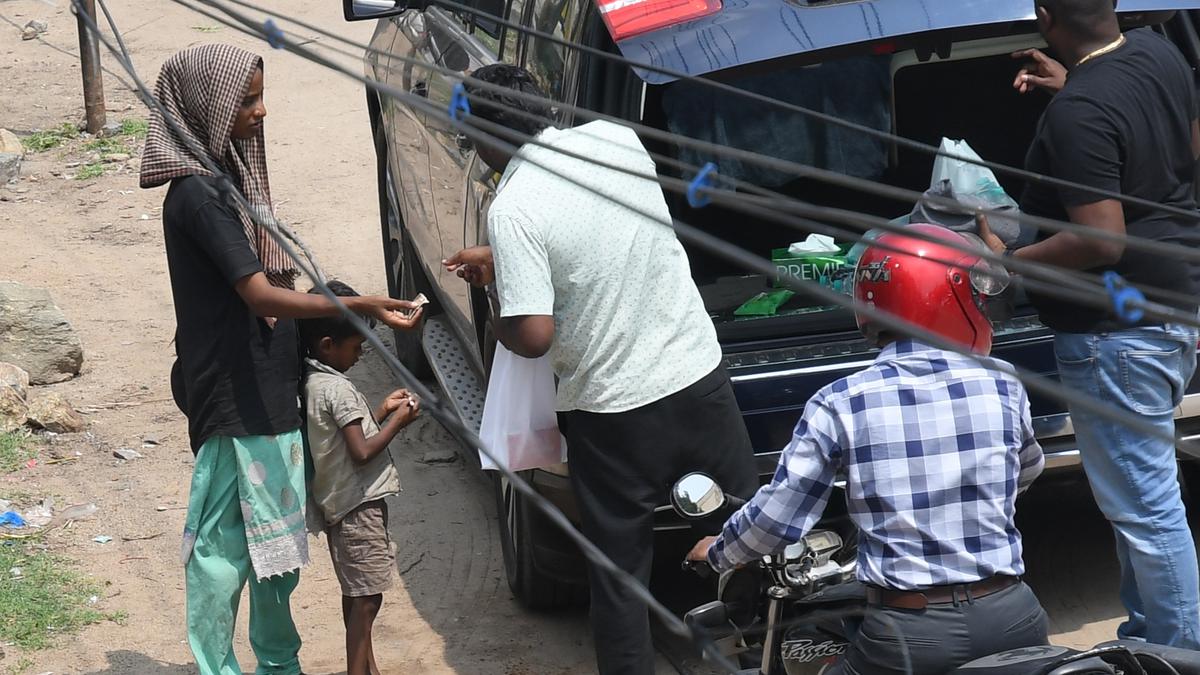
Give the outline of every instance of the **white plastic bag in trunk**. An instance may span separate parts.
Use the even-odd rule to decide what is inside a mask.
[[[515,355],[501,344],[497,344],[481,422],[480,439],[509,470],[518,471],[544,467],[567,462],[566,443],[558,428],[555,407],[556,395],[553,371],[548,357],[528,359]],[[495,470],[499,468],[480,452],[482,469]]]

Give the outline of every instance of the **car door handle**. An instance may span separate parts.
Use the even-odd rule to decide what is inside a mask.
[[[428,98],[428,84],[425,82],[419,82],[414,84],[410,90],[411,94],[425,98]]]

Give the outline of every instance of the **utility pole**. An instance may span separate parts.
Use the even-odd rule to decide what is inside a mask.
[[[86,129],[88,133],[97,134],[103,129],[106,123],[106,115],[98,38],[89,30],[88,23],[79,12],[86,11],[95,25],[100,25],[96,21],[96,13],[95,0],[79,0],[76,8],[84,98],[86,115]]]

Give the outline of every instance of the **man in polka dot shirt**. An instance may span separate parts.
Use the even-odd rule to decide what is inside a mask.
[[[515,107],[545,119],[545,108],[495,91],[500,87],[543,96],[528,72],[502,63],[478,69],[467,83],[472,119],[483,118],[529,138],[514,158],[497,146],[479,144],[478,157],[503,176],[487,217],[489,246],[467,249],[446,260],[446,267],[474,285],[486,287],[492,300],[497,338],[515,354],[533,359],[548,354],[558,378],[557,406],[560,427],[567,439],[570,473],[584,533],[623,570],[648,583],[653,557],[653,510],[666,500],[671,483],[689,471],[706,471],[732,493],[749,497],[757,486],[751,447],[728,377],[721,366],[722,352],[690,272],[688,259],[672,228],[669,210],[655,177],[655,164],[632,129],[601,121],[560,130],[511,110]],[[640,675],[654,672],[647,608],[605,574],[591,570],[591,612],[599,672]]]

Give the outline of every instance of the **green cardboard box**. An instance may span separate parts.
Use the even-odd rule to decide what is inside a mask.
[[[802,255],[796,255],[791,253],[788,248],[772,249],[772,260],[781,274],[787,274],[803,280],[818,282],[830,286],[835,276],[846,264],[846,258],[850,247],[842,245],[839,252]]]

